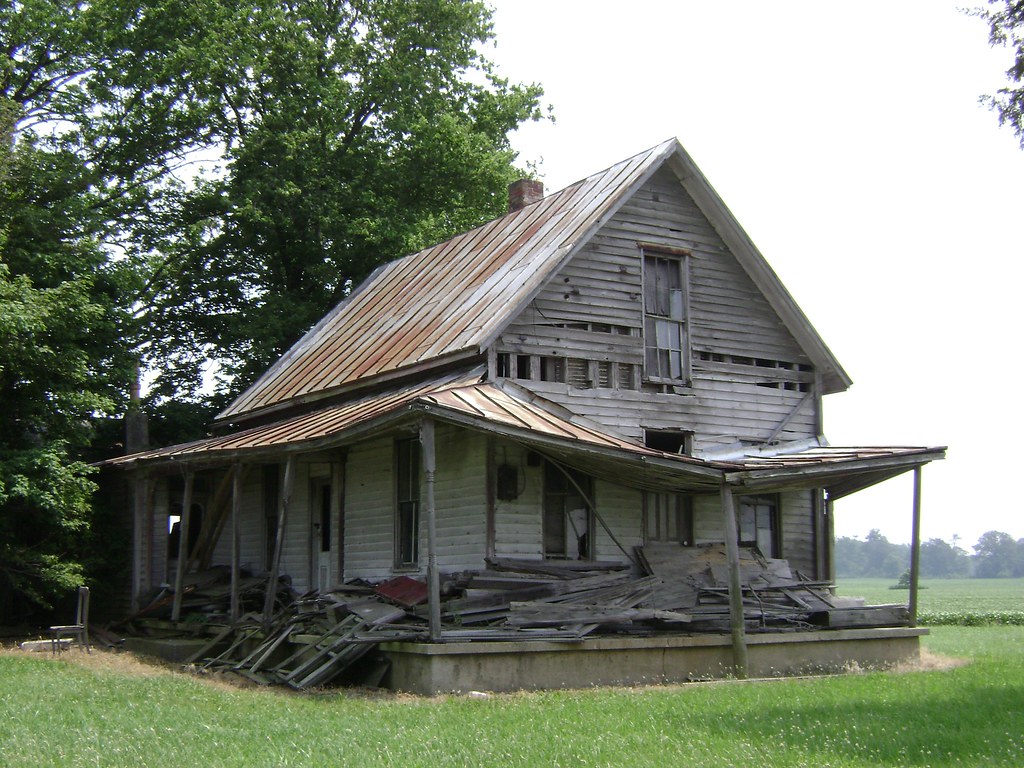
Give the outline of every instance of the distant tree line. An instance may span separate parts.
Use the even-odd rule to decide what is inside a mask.
[[[1016,540],[1008,534],[1000,531],[990,531],[983,534],[972,548],[973,555],[959,545],[959,538],[954,536],[950,543],[936,537],[921,543],[920,573],[923,578],[953,578],[957,577],[1000,578],[1024,577],[1024,538]],[[897,578],[910,567],[910,545],[890,542],[878,529],[872,529],[863,540],[853,537],[841,537],[836,540],[835,549],[836,572],[838,577],[876,577]]]

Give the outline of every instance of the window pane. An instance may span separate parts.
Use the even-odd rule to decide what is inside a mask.
[[[669,315],[672,319],[679,320],[683,320],[683,294],[681,289],[673,289],[670,294],[670,308]]]

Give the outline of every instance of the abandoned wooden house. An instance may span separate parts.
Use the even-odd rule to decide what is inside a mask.
[[[913,613],[854,611],[831,595],[833,502],[907,471],[916,474],[908,518],[920,519],[920,468],[945,454],[941,447],[832,447],[822,435],[822,397],[849,388],[849,377],[682,146],[674,138],[545,197],[541,183],[527,180],[512,186],[508,214],[450,240],[380,267],[218,417],[211,438],[114,459],[133,481],[133,595],[136,602],[167,583],[172,619],[179,619],[191,575],[220,564],[231,574],[229,622],[243,614],[240,583],[264,582],[267,620],[281,576],[299,593],[401,583],[423,585],[423,636],[378,645],[391,664],[387,685],[417,691],[529,688],[686,679],[732,673],[759,675],[894,661],[918,653]],[[508,609],[471,617],[448,607],[454,583],[464,607],[499,583],[528,585],[503,605],[538,611],[535,575],[626,572],[647,582],[642,596],[608,603],[627,616],[616,624],[591,599],[548,609],[544,621],[511,620]],[[782,589],[803,611],[796,631],[783,632],[769,622],[758,586]],[[723,620],[696,621],[714,594]],[[744,564],[753,557],[763,565],[757,584]],[[704,570],[719,577],[702,586],[693,579]],[[806,620],[816,606],[824,621]]]

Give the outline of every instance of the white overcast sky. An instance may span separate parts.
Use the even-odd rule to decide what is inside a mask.
[[[1011,53],[988,47],[986,25],[947,0],[828,2],[493,0],[496,44],[487,51],[505,78],[543,84],[557,121],[523,128],[512,139],[521,163],[533,162],[551,192],[673,136],[680,139],[855,381],[849,392],[825,398],[825,431],[832,445],[949,445],[948,458],[924,468],[922,537],[960,540],[968,551],[982,533],[993,528],[1024,538],[1021,498],[1011,484],[1022,427],[1019,387],[1020,359],[1024,150],[977,98],[1004,85]],[[907,542],[911,532],[911,484],[907,475],[837,503],[836,534],[861,537],[877,527],[892,541]]]

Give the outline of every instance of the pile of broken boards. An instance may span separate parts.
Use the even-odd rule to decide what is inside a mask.
[[[533,640],[574,642],[594,632],[641,636],[665,633],[729,632],[728,566],[723,545],[685,548],[678,545],[656,545],[636,550],[636,565],[573,561],[489,559],[487,570],[445,575],[441,587],[442,642]],[[427,587],[423,582],[405,576],[376,585],[355,582],[325,593],[309,593],[277,613],[267,626],[255,612],[220,633],[192,659],[204,670],[231,672],[265,684],[282,684],[301,689],[340,682],[377,686],[387,672],[386,660],[369,652],[382,642],[429,641]],[[785,560],[764,559],[756,549],[741,550],[744,617],[747,631],[779,631],[842,626],[876,626],[906,623],[904,606],[864,607],[863,600],[834,597],[828,583],[811,581],[792,571]]]

